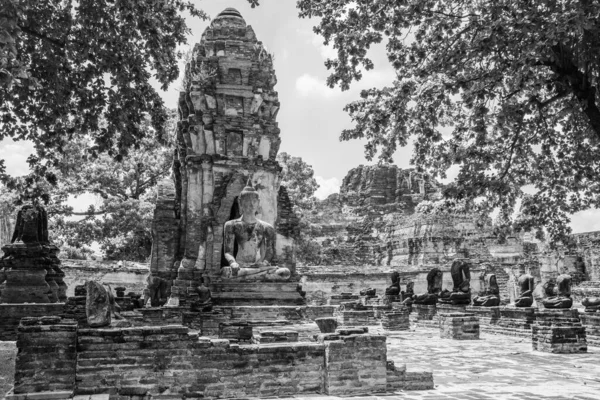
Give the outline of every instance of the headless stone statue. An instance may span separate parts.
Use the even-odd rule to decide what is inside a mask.
[[[451,270],[451,275],[453,282],[453,287],[452,292],[446,290],[439,294],[439,302],[446,303],[450,303],[456,305],[462,305],[469,304],[471,300],[470,283],[470,266],[466,261],[456,260],[452,263]]]
[[[158,307],[164,305],[168,301],[167,292],[168,286],[167,281],[162,278],[155,276],[149,275],[147,279],[147,286],[144,292],[144,304],[147,304],[149,302],[152,307]]]
[[[442,272],[437,268],[433,268],[428,274],[426,279],[428,284],[427,293],[418,295],[414,295],[404,300],[403,303],[407,305],[414,304],[431,305],[435,305],[438,300],[438,296],[442,289]]]
[[[224,228],[224,255],[228,265],[222,268],[222,278],[229,279],[280,281],[287,281],[291,275],[289,269],[275,265],[275,247],[276,233],[273,226],[256,218],[256,214],[260,204],[259,195],[253,187],[247,185],[242,191],[239,197],[239,203],[242,214],[240,218],[226,222]],[[237,245],[237,254],[235,251]]]
[[[401,292],[402,300],[404,300],[413,296],[414,296],[414,283],[413,281],[409,281],[406,286],[406,290]]]
[[[212,301],[212,295],[210,289],[205,285],[204,278],[200,282],[199,286],[196,287],[195,291],[198,296],[198,300],[192,303],[191,307],[192,311],[196,311],[207,312],[212,311],[213,306]]]
[[[581,303],[585,308],[585,312],[600,312],[600,297],[587,297],[589,298],[584,298]]]
[[[529,273],[524,273],[518,278],[517,283],[519,292],[519,296],[515,300],[515,307],[531,307],[533,303],[533,292],[535,288],[533,275],[532,277]]]
[[[93,328],[101,327],[110,325],[112,320],[111,317],[114,315],[116,319],[122,319],[119,313],[120,309],[114,298],[110,286],[106,286],[94,281],[88,281],[86,284],[86,314],[88,325]]]
[[[556,284],[548,281],[544,286],[546,297],[541,301],[545,308],[552,309],[558,309],[571,308],[573,301],[571,297],[571,276],[564,273],[557,277]]]
[[[396,296],[400,294],[400,275],[397,271],[393,271],[391,275],[391,277],[392,285],[387,288],[386,287],[385,294],[387,295],[391,295]]]
[[[494,307],[500,304],[499,292],[499,288],[495,274],[485,274],[483,277],[484,285],[484,289],[481,294],[473,299],[473,306]]]

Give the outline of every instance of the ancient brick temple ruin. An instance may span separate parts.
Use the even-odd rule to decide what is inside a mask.
[[[173,179],[161,182],[153,230],[154,238],[151,264],[151,275],[167,280],[174,294],[184,301],[189,287],[194,287],[202,276],[213,284],[215,296],[226,302],[228,287],[214,286],[220,279],[222,266],[226,265],[223,244],[223,229],[225,222],[240,217],[238,197],[247,183],[251,183],[260,196],[260,208],[256,217],[276,227],[276,258],[278,265],[289,269],[292,274],[291,284],[295,289],[297,279],[293,249],[293,236],[296,223],[285,188],[280,185],[280,167],[275,159],[280,145],[279,129],[276,119],[280,104],[274,87],[277,81],[273,67],[272,55],[266,51],[252,29],[235,9],[227,9],[217,16],[203,34],[200,42],[194,48],[191,61],[185,66],[186,91],[180,95]],[[261,299],[270,291],[274,297],[280,292],[281,284],[270,287],[266,282],[262,287]],[[288,300],[301,303],[299,296],[293,295]]]
[[[503,382],[513,386],[512,369],[528,366],[520,375],[537,374],[534,383],[563,377],[565,357],[600,345],[600,233],[574,235],[572,246],[552,253],[524,234],[498,238],[489,221],[480,221],[470,214],[428,215],[419,209],[440,196],[441,186],[419,172],[390,165],[362,166],[350,170],[339,193],[319,202],[305,217],[310,226],[309,236],[320,245],[316,265],[295,266],[299,224],[280,176],[281,169],[276,160],[281,135],[276,120],[279,107],[273,59],[237,10],[228,8],[215,17],[194,49],[185,70],[184,90],[179,97],[173,175],[160,183],[153,225],[153,248],[149,267],[114,268],[84,261],[86,286],[78,285],[68,298],[56,247],[49,242],[45,210],[34,204],[20,210],[11,244],[2,247],[0,299],[0,340],[15,342],[15,370],[8,399],[136,400],[308,396],[320,395],[347,396],[383,393],[418,398],[403,391],[432,389],[439,373],[436,392],[426,392],[422,398],[434,398],[447,387],[453,394],[464,393],[459,385],[476,382],[475,398],[498,381],[497,364],[485,371],[496,355],[501,363]],[[532,365],[528,351],[555,353],[543,358],[541,369]],[[140,276],[129,280],[127,291],[119,277],[127,273]],[[594,362],[576,359],[593,373]],[[68,271],[77,271],[72,259]]]

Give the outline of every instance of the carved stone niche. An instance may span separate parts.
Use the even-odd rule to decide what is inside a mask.
[[[226,136],[227,144],[227,155],[230,156],[239,157],[243,156],[243,144],[244,142],[243,137],[243,133],[240,131],[228,131]]]

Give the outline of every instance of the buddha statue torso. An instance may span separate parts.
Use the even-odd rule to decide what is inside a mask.
[[[229,266],[222,267],[222,277],[226,279],[267,280],[284,281],[289,279],[291,274],[288,268],[280,268],[276,265],[275,254],[276,233],[273,226],[266,222],[262,221],[256,217],[260,202],[258,193],[250,186],[246,186],[239,197],[239,205],[242,212],[241,217],[226,222],[224,228],[224,256]]]

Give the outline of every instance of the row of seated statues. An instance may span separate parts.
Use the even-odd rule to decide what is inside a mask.
[[[442,278],[444,273],[438,268],[431,269],[427,275],[427,292],[419,294],[414,294],[414,282],[408,281],[405,292],[400,289],[400,274],[394,270],[392,274],[392,285],[386,289],[386,296],[401,296],[402,302],[406,305],[418,304],[425,305],[445,304],[460,305],[469,305],[485,307],[494,307],[500,305],[500,289],[495,274],[488,274],[484,273],[481,277],[482,283],[482,289],[478,296],[472,297],[470,284],[471,280],[470,265],[466,260],[455,260],[452,264],[450,269],[453,285],[452,290],[443,289]],[[531,307],[536,299],[538,304],[548,309],[560,309],[571,308],[573,303],[571,296],[571,290],[572,280],[570,275],[566,273],[560,274],[555,280],[551,280],[536,288],[533,275],[523,271],[517,281],[518,293],[513,304],[517,307]],[[600,298],[589,298],[583,300],[582,304],[587,308],[600,310]]]

